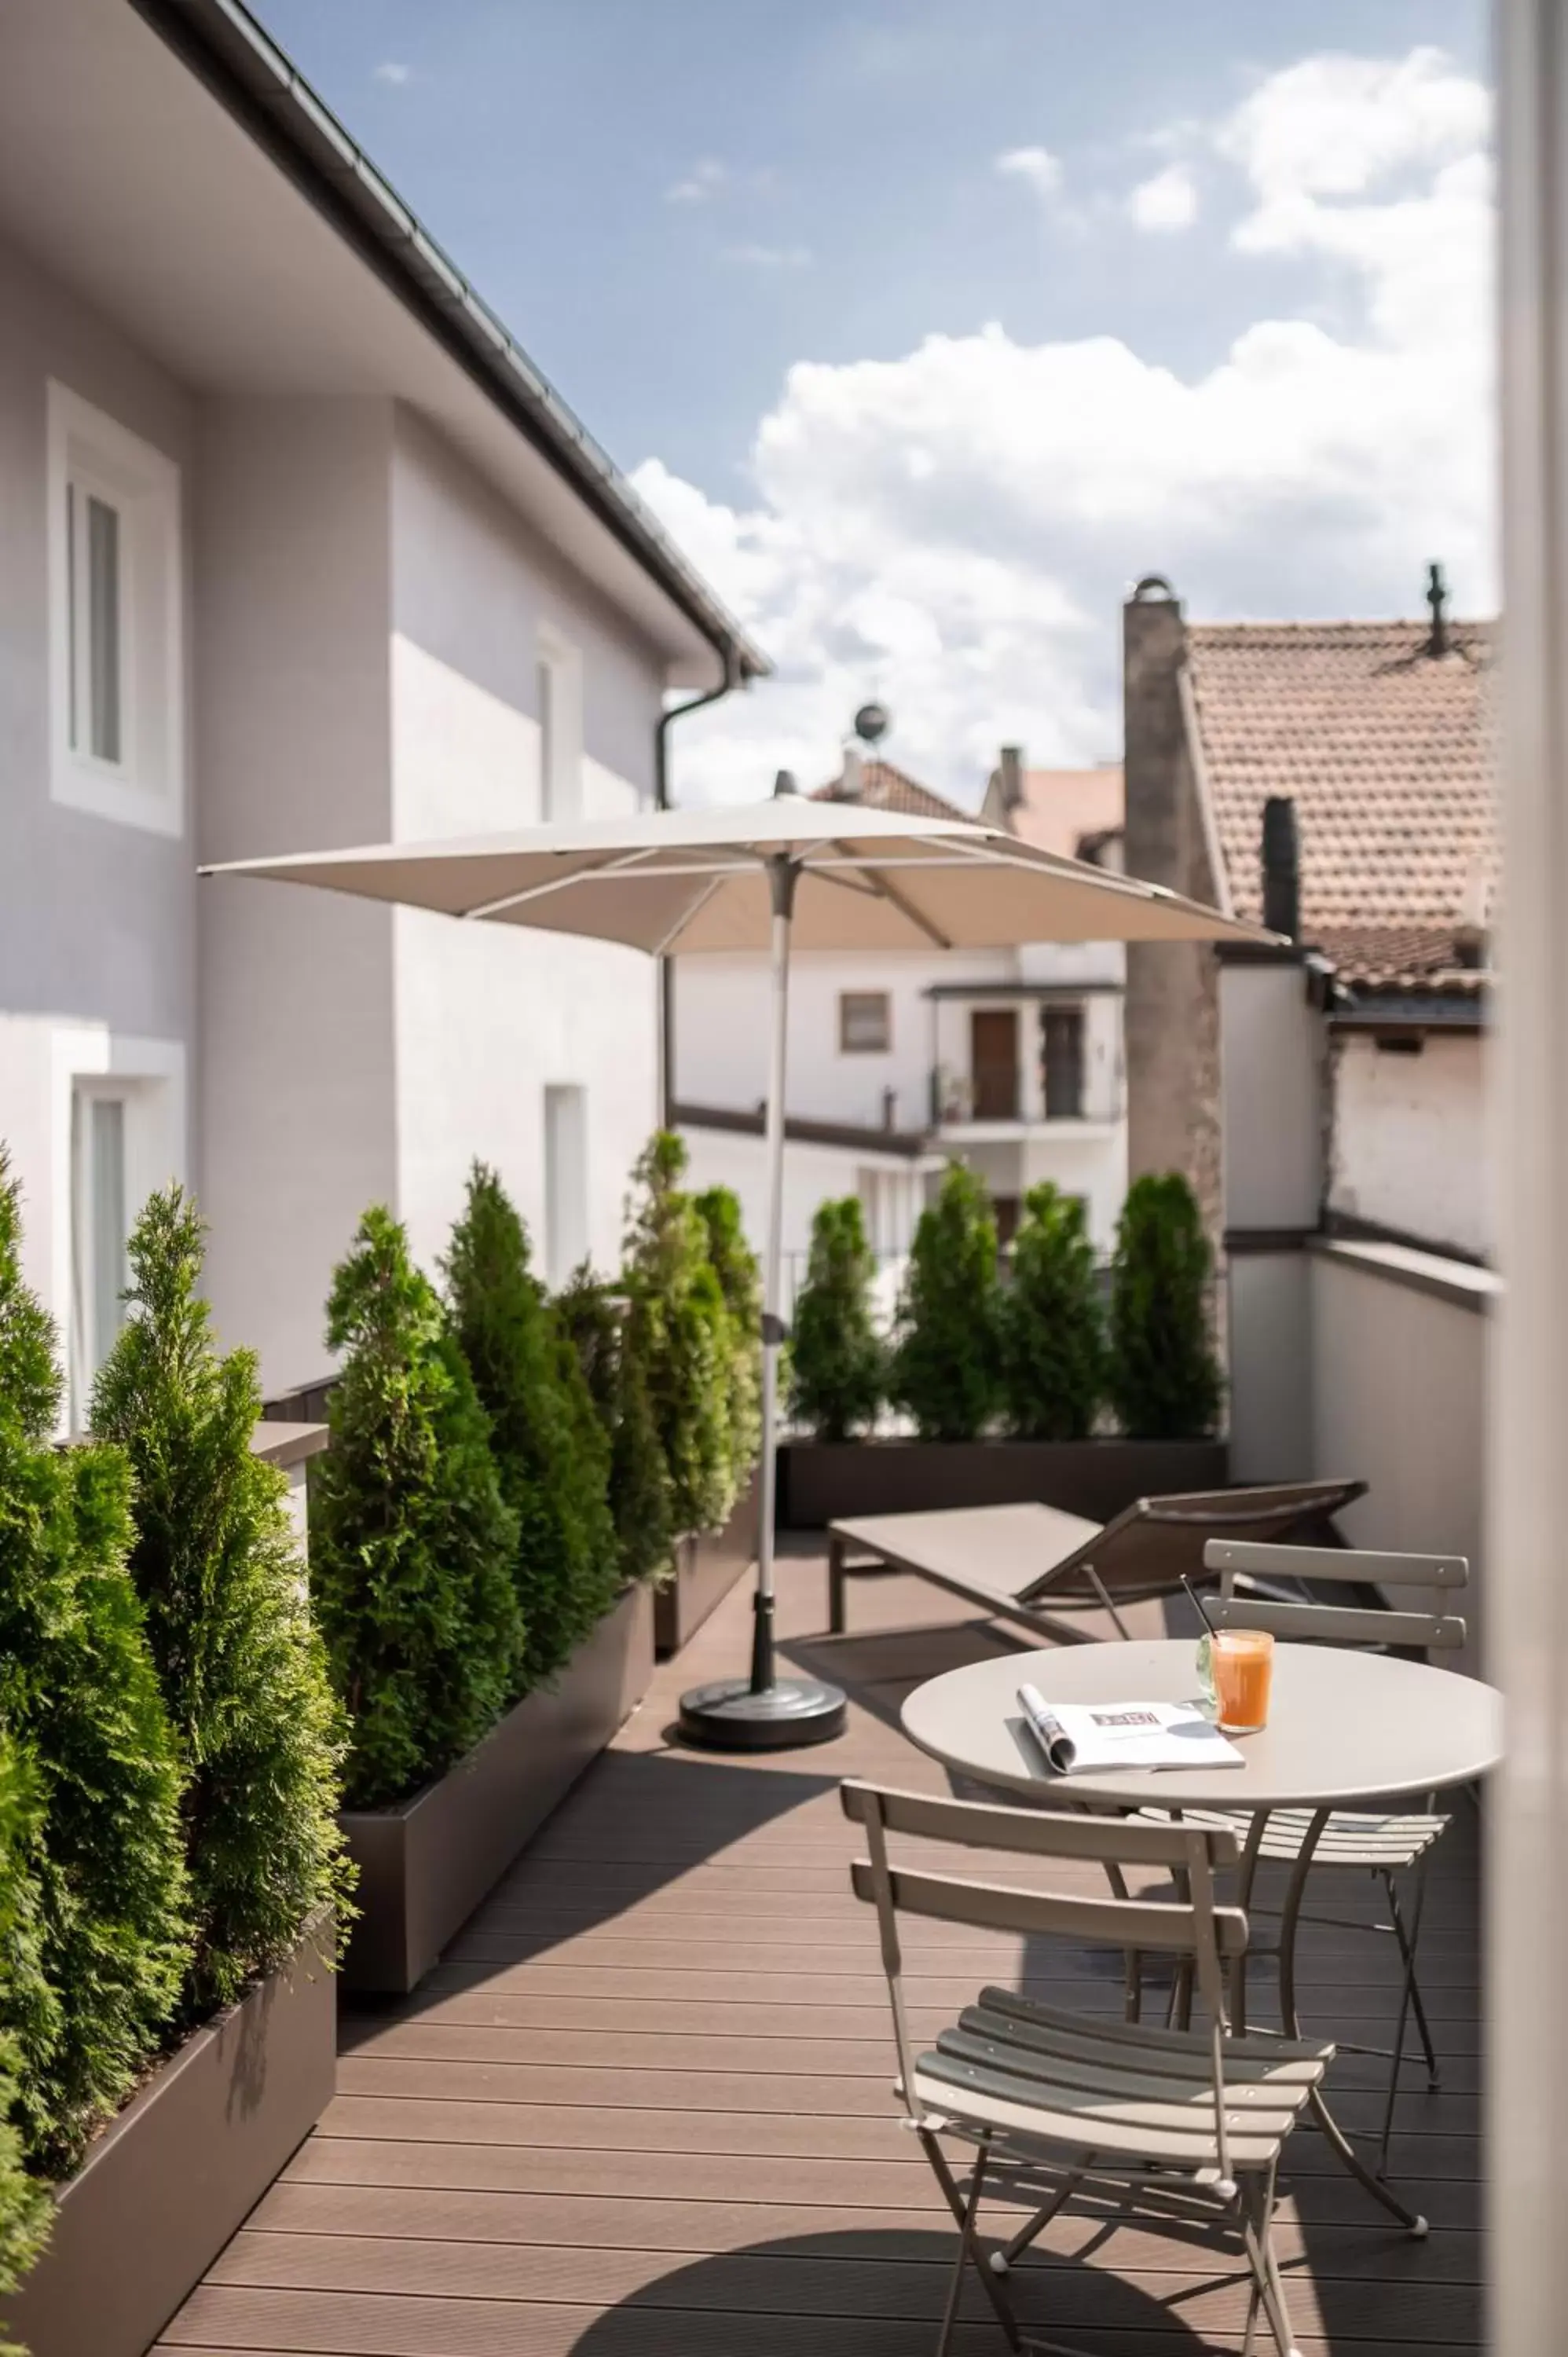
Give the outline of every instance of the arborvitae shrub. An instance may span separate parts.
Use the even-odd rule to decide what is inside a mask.
[[[67,2174],[98,2121],[118,2106],[167,2033],[191,1955],[178,1756],[126,1560],[133,1539],[130,1467],[122,1450],[103,1445],[60,1450],[52,1444],[60,1399],[52,1324],[20,1279],[18,1193],[0,1155],[0,1720],[30,1760],[39,1829],[23,1846],[35,1878],[24,1932],[12,1932],[9,1984],[0,1989],[0,2029],[14,2038],[18,2086],[16,2112],[32,2166],[45,2174]]]
[[[998,1308],[1001,1390],[1004,1420],[1014,1436],[1033,1439],[1070,1440],[1088,1437],[1093,1429],[1106,1383],[1106,1333],[1084,1204],[1045,1181],[1027,1191],[1013,1246],[1011,1284],[1001,1292]]]
[[[730,1188],[715,1185],[693,1199],[704,1228],[708,1258],[717,1278],[728,1317],[728,1453],[733,1485],[744,1484],[757,1458],[761,1441],[762,1285],[758,1259],[746,1242],[739,1200]]]
[[[936,1200],[924,1210],[917,1225],[900,1310],[892,1389],[894,1397],[912,1416],[922,1437],[945,1440],[972,1439],[983,1432],[997,1403],[996,1293],[997,1233],[983,1185],[965,1166],[949,1165]]]
[[[563,1336],[575,1354],[610,1451],[609,1498],[622,1580],[655,1580],[669,1569],[674,1536],[670,1481],[626,1300],[595,1278],[585,1263],[554,1304]]]
[[[478,1741],[519,1693],[524,1644],[513,1579],[519,1530],[501,1495],[485,1412],[435,1288],[411,1261],[404,1232],[383,1207],[368,1211],[328,1296],[328,1343],[346,1355],[329,1403],[332,1443],[311,1486],[311,1583],[336,1688],[352,1721],[345,1796],[356,1807],[388,1804],[441,1773]]]
[[[1223,1382],[1210,1340],[1208,1293],[1213,1259],[1193,1189],[1180,1173],[1142,1176],[1130,1188],[1119,1222],[1112,1281],[1110,1396],[1122,1430],[1133,1437],[1155,1438],[1199,1437],[1215,1430],[1223,1394]]]
[[[580,1366],[530,1267],[528,1235],[496,1172],[476,1162],[469,1178],[465,1212],[454,1229],[446,1271],[455,1329],[490,1425],[491,1443],[505,1500],[519,1520],[519,1541],[514,1570],[525,1639],[525,1677],[531,1684],[553,1675],[608,1607],[619,1585],[618,1551],[608,1496],[610,1449]]]
[[[685,1143],[672,1132],[656,1132],[635,1168],[628,1210],[623,1283],[628,1305],[625,1343],[639,1366],[670,1482],[671,1514],[677,1534],[722,1526],[734,1501],[736,1481],[729,1453],[730,1429],[727,1409],[728,1315],[716,1274],[708,1259],[706,1231],[692,1200],[678,1185],[688,1162]]]
[[[129,1559],[187,1775],[182,1806],[196,1940],[184,2010],[195,2019],[234,1999],[249,1978],[283,1962],[311,1919],[328,1907],[344,1916],[351,1880],[335,1816],[347,1733],[306,1599],[305,1574],[288,1517],[286,1477],[254,1456],[250,1443],[262,1407],[255,1355],[245,1350],[220,1355],[199,1286],[204,1230],[191,1200],[176,1186],[149,1199],[129,1243],[130,1314],[94,1385],[92,1429],[126,1450],[135,1475],[135,1542]]]
[[[40,1833],[41,1809],[35,1770],[5,1732],[0,1729],[0,2013],[10,2017],[21,1986],[40,1987],[37,1957],[38,1892],[33,1857]],[[0,2296],[13,2290],[47,2241],[54,2206],[44,2185],[26,2169],[26,2148],[16,2119],[18,2051],[14,2037],[0,2037]],[[0,2328],[0,2357],[21,2356]]]
[[[844,1441],[873,1426],[885,1395],[888,1370],[886,1348],[874,1321],[871,1295],[876,1263],[866,1241],[861,1200],[854,1196],[821,1203],[814,1215],[806,1279],[796,1299],[790,1344],[793,1414],[822,1441]]]

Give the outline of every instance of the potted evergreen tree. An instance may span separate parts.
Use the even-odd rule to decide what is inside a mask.
[[[1046,1181],[1026,1192],[1013,1245],[1010,1280],[998,1303],[999,1374],[1004,1421],[1011,1436],[1028,1440],[1077,1441],[1091,1435],[1105,1390],[1106,1361],[1104,1321],[1084,1203]]]
[[[529,1687],[527,1637],[519,1600],[520,1518],[502,1494],[510,1480],[521,1493],[527,1458],[503,1476],[491,1441],[528,1449],[529,1375],[567,1384],[560,1333],[533,1334],[521,1234],[499,1189],[481,1173],[450,1271],[494,1405],[488,1415],[452,1321],[429,1281],[411,1263],[403,1232],[384,1209],[368,1211],[329,1298],[328,1340],[347,1355],[329,1403],[333,1444],[311,1489],[311,1572],[336,1682],[351,1716],[348,1843],[360,1871],[358,1921],[344,1966],[349,1986],[388,1993],[411,1988],[639,1697],[651,1670],[651,1619],[645,1589],[628,1593],[558,1668],[554,1683]],[[542,1468],[572,1457],[570,1433],[553,1435],[550,1458],[536,1456],[529,1511],[561,1534],[584,1500],[581,1487],[545,1496]],[[544,1355],[520,1371],[502,1362],[522,1323]],[[587,1600],[551,1598],[553,1648]],[[572,1392],[588,1419],[589,1467],[602,1463],[602,1442],[584,1387]],[[536,1601],[543,1596],[543,1555],[530,1560]],[[494,1276],[499,1297],[480,1307],[478,1291]]]
[[[562,1335],[575,1352],[609,1448],[608,1492],[621,1578],[628,1583],[652,1584],[668,1577],[674,1540],[671,1483],[650,1402],[646,1373],[637,1349],[624,1296],[595,1276],[586,1263],[578,1268],[553,1305]]]
[[[887,1380],[886,1350],[875,1324],[871,1299],[876,1264],[866,1241],[862,1206],[857,1196],[823,1201],[814,1213],[807,1274],[795,1303],[790,1357],[792,1413],[819,1443],[844,1443],[873,1428],[883,1402]]]
[[[438,1296],[410,1257],[404,1231],[384,1208],[369,1210],[334,1280],[328,1306],[328,1344],[346,1356],[329,1404],[332,1444],[311,1487],[311,1580],[336,1686],[351,1723],[344,1794],[351,1809],[373,1808],[402,1801],[461,1758],[492,1726],[520,1689],[524,1639],[513,1580],[518,1523],[502,1498],[486,1417]]]
[[[456,1333],[487,1415],[503,1497],[517,1518],[519,1534],[514,1570],[524,1633],[524,1683],[531,1687],[553,1677],[614,1601],[621,1585],[617,1541],[608,1496],[610,1449],[575,1352],[564,1348],[560,1326],[530,1268],[527,1231],[496,1171],[476,1161],[468,1180],[465,1211],[454,1229],[445,1271]]]
[[[235,1999],[250,1978],[278,1967],[312,1935],[328,1959],[347,1924],[351,1881],[335,1814],[347,1732],[307,1604],[281,1473],[253,1454],[251,1441],[262,1409],[255,1355],[245,1349],[220,1354],[199,1286],[204,1232],[194,1205],[177,1185],[150,1198],[129,1240],[129,1315],[93,1388],[91,1428],[124,1449],[135,1475],[135,1537],[129,1560],[186,1771],[182,1805],[195,1935],[183,2009],[192,2021]]]
[[[650,1141],[634,1169],[628,1219],[622,1283],[628,1303],[626,1344],[640,1369],[669,1480],[671,1520],[677,1537],[722,1527],[734,1503],[736,1489],[726,1381],[730,1350],[729,1318],[719,1280],[708,1257],[706,1228],[691,1198],[681,1187],[688,1158],[684,1142],[672,1132],[660,1131]]]
[[[1223,1382],[1210,1337],[1209,1308],[1212,1256],[1195,1195],[1185,1176],[1174,1173],[1143,1175],[1130,1187],[1120,1220],[1112,1275],[1110,1397],[1122,1430],[1132,1437],[1155,1440],[1202,1439],[1214,1433],[1223,1397]]]
[[[892,1398],[911,1415],[920,1437],[948,1442],[973,1440],[982,1435],[997,1409],[997,1230],[983,1184],[966,1166],[950,1163],[934,1202],[928,1205],[918,1222],[902,1301],[891,1383]]]

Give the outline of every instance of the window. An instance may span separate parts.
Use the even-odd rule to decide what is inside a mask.
[[[886,992],[843,992],[839,997],[839,1045],[842,1053],[886,1053],[891,1049],[891,1020],[890,996]]]
[[[545,1243],[548,1283],[553,1289],[562,1286],[588,1254],[586,1091],[579,1084],[551,1084],[544,1091],[545,1206]]]
[[[124,1320],[123,1295],[127,1280],[125,1247],[128,1234],[125,1103],[122,1096],[80,1082],[72,1095],[72,1283],[71,1383],[73,1424],[84,1427],[92,1383]]]
[[[542,821],[575,819],[582,814],[582,668],[580,651],[553,630],[541,630],[536,669],[536,692],[540,740],[540,816]]]
[[[1045,1006],[1041,1011],[1041,1044],[1046,1118],[1050,1119],[1076,1119],[1083,1117],[1084,1011],[1080,1006]]]
[[[174,834],[183,827],[183,607],[179,476],[174,462],[55,382],[48,387],[52,791],[54,799],[106,817]]]

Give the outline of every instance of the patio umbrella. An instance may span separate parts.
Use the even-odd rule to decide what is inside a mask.
[[[779,1316],[787,995],[791,946],[822,952],[1001,948],[1042,942],[1272,941],[1273,937],[1161,888],[1056,856],[985,826],[800,797],[783,773],[773,799],[757,803],[557,823],[474,838],[398,844],[228,863],[201,872],[304,884],[483,921],[586,935],[658,953],[768,950],[773,978],[766,1129],[768,1216],[765,1240],[761,1491],[751,1673],[691,1691],[682,1700],[682,1728],[691,1739],[730,1749],[775,1749],[826,1739],[843,1728],[844,1695],[822,1680],[777,1676],[773,1633],[778,1351],[785,1331]]]

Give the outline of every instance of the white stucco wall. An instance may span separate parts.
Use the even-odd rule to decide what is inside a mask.
[[[390,404],[381,401],[222,401],[204,407],[198,516],[199,844],[207,861],[381,840],[390,832],[389,532]],[[199,1189],[211,1228],[208,1278],[223,1333],[260,1350],[264,1384],[277,1390],[312,1379],[327,1362],[322,1311],[331,1274],[365,1205],[396,1199],[392,912],[305,889],[215,879],[201,885],[202,1062]]]
[[[796,1290],[805,1275],[813,1215],[822,1202],[858,1194],[865,1212],[867,1240],[882,1265],[879,1290],[883,1308],[890,1313],[902,1267],[926,1194],[927,1176],[918,1163],[894,1157],[874,1157],[849,1148],[789,1141],[786,1150],[782,1225],[784,1313],[788,1320]],[[714,1185],[727,1185],[739,1198],[747,1238],[760,1254],[765,1239],[767,1195],[762,1137],[693,1126],[682,1131],[690,1157],[687,1184],[694,1192]]]
[[[655,656],[414,417],[399,413],[392,484],[392,795],[393,833],[410,840],[533,823],[541,814],[537,668],[542,642],[572,649],[582,680],[580,800],[585,814],[615,815],[650,801],[652,745],[662,686]],[[618,1257],[628,1171],[658,1117],[657,976],[652,960],[614,946],[500,926],[465,927],[417,911],[398,911],[393,928],[397,1014],[397,1197],[417,1254],[429,1263],[443,1250],[475,1155],[497,1166],[530,1226],[542,1267],[545,1216],[545,1090],[580,1087],[586,1114],[582,1230],[595,1260],[608,1265]]]
[[[937,1150],[971,1162],[995,1193],[1016,1196],[1046,1178],[1086,1200],[1096,1244],[1108,1250],[1127,1183],[1120,996],[1111,993],[1086,993],[1085,1119],[1045,1124],[1038,1048],[1039,1001],[1024,997],[934,1001],[928,994],[936,985],[1116,981],[1123,956],[1118,944],[1037,945],[1016,952],[833,955],[806,952],[794,959],[790,977],[788,1103],[793,1115],[875,1130],[885,1122],[885,1092],[892,1091],[894,1125],[907,1133],[929,1127],[932,1073],[938,1062],[966,1072],[970,1057],[970,1018],[974,1004],[1012,1006],[1018,1016],[1022,1124],[943,1126]],[[676,1096],[691,1105],[752,1111],[765,1096],[769,997],[767,961],[759,956],[688,956],[676,962]],[[843,1052],[840,1046],[839,996],[850,991],[886,991],[891,1002],[890,1045],[886,1053]],[[790,1188],[808,1186],[808,1160]],[[817,1150],[790,1146],[790,1157]]]
[[[188,393],[106,323],[0,242],[0,1130],[25,1192],[27,1274],[62,1324],[70,1308],[70,1087],[72,1070],[109,1071],[134,1048],[152,1119],[128,1144],[127,1182],[139,1190],[188,1172],[190,1143],[185,1074],[194,1056],[196,1020],[196,909],[189,834],[158,833],[61,803],[51,797],[47,389],[51,378],[175,464],[188,492],[194,447],[194,406]],[[189,643],[183,664],[188,697]]]
[[[1324,1183],[1326,1035],[1322,1012],[1310,1002],[1307,974],[1301,963],[1223,963],[1219,969],[1223,1211],[1226,1228],[1257,1231],[1313,1228],[1319,1219]]]
[[[1337,1041],[1330,1207],[1404,1232],[1441,1249],[1445,1246],[1476,1254],[1489,1254],[1494,1240],[1489,1165],[1486,1152],[1486,1044],[1482,1036],[1430,1032],[1418,1054],[1390,1052],[1364,1033],[1343,1034]]]

